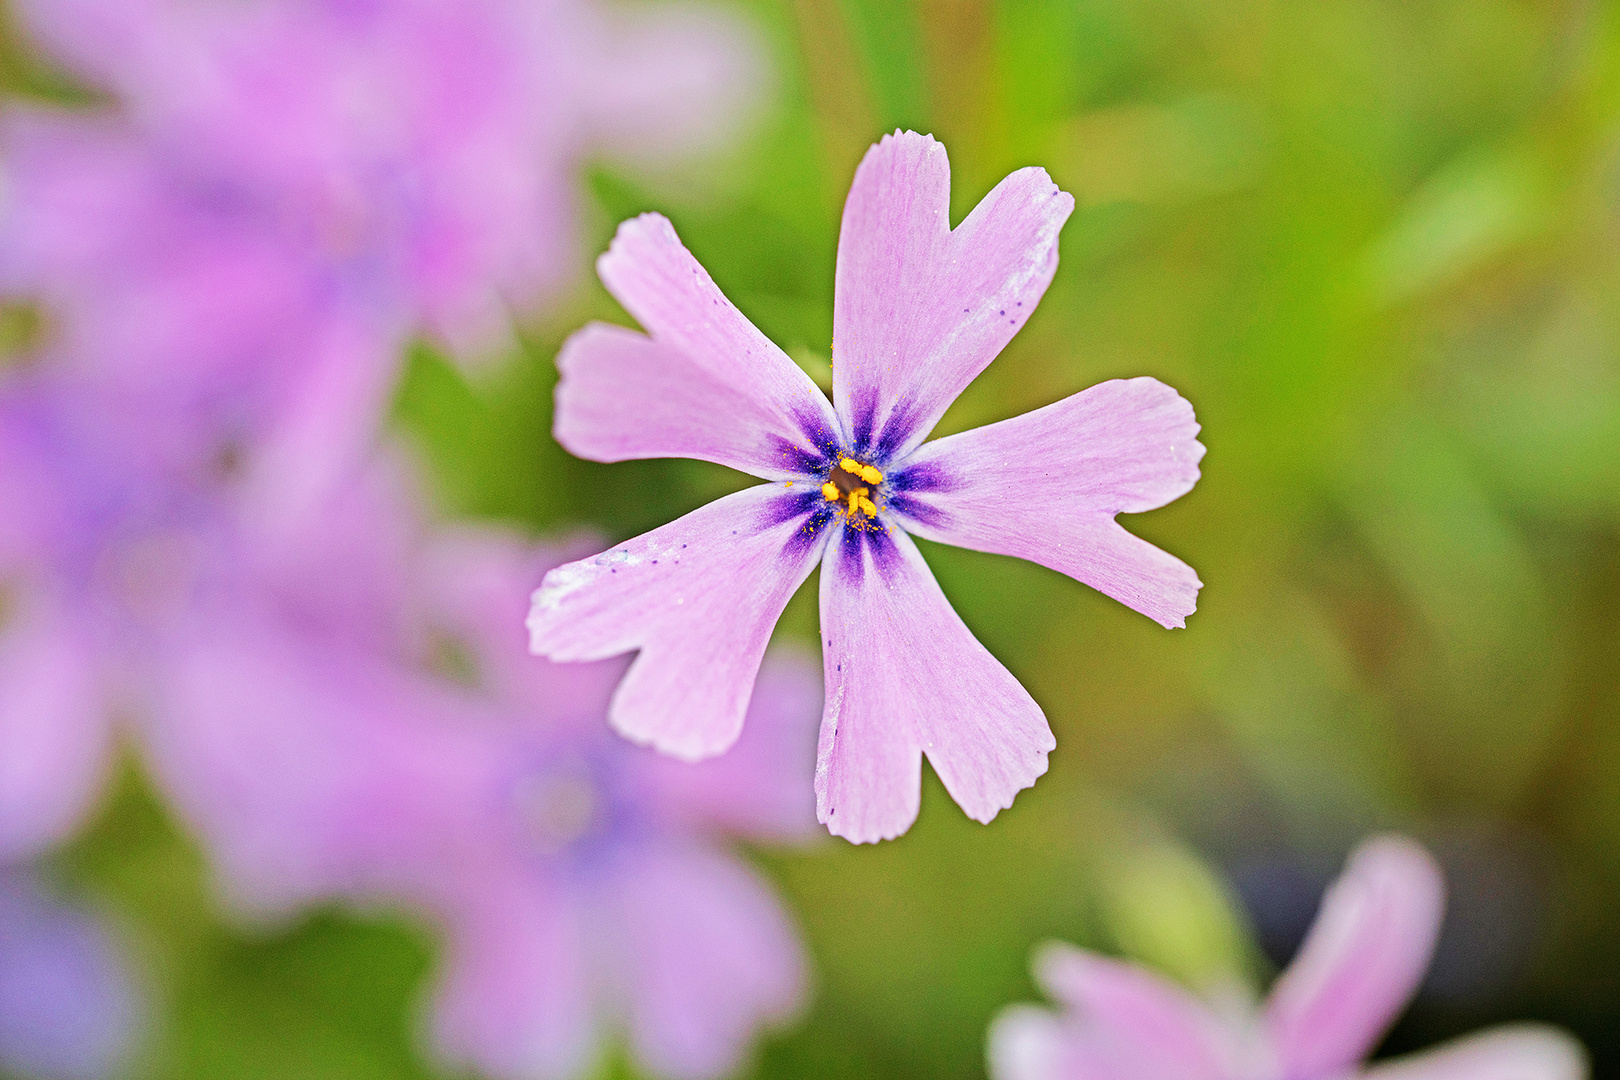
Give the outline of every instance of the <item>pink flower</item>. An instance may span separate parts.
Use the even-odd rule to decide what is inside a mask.
[[[531,649],[556,660],[592,660],[640,650],[612,703],[610,721],[631,740],[692,761],[722,752],[738,737],[760,657],[787,599],[819,563],[826,697],[816,775],[819,818],[836,834],[861,843],[906,831],[918,812],[922,753],[969,816],[986,822],[1043,773],[1054,741],[1040,707],[970,633],[942,594],[910,536],[1026,558],[1076,577],[1168,626],[1183,626],[1201,584],[1188,566],[1126,532],[1113,517],[1160,507],[1193,487],[1203,451],[1190,405],[1150,377],[1104,383],[1022,417],[924,444],[945,409],[1027,320],[1056,270],[1058,233],[1074,204],[1038,167],[1007,176],[955,230],[948,227],[949,169],[944,149],[930,137],[896,133],[867,152],[846,202],[837,259],[832,404],[795,364],[736,311],[657,214],[626,222],[598,266],[603,282],[650,334],[594,323],[572,337],[559,356],[556,435],[573,453],[598,461],[682,455],[717,462],[772,481],[732,495],[606,553],[553,570],[532,597]]]
[[[1035,959],[1036,980],[1069,1010],[1060,1016],[1028,1005],[1009,1008],[992,1026],[988,1049],[993,1080],[1390,1080],[1581,1080],[1586,1074],[1585,1054],[1571,1036],[1537,1024],[1497,1027],[1426,1052],[1365,1067],[1361,1064],[1416,991],[1429,962],[1440,927],[1444,885],[1438,868],[1422,848],[1400,837],[1369,840],[1353,853],[1344,874],[1330,890],[1298,956],[1276,984],[1264,1006],[1221,1010],[1148,970],[1059,944],[1046,945]]]
[[[358,695],[369,657],[397,652],[409,598],[403,558],[415,507],[397,461],[382,456],[328,491],[329,498],[290,518],[217,475],[175,475],[160,438],[138,437],[150,417],[107,412],[44,385],[11,385],[0,396],[0,570],[7,610],[0,628],[0,858],[34,853],[70,834],[98,799],[111,754],[115,716],[123,716],[177,796],[192,780],[162,743],[178,681],[226,642],[250,641],[281,683],[243,678],[242,692],[268,699],[289,680],[311,694],[337,670]]]
[[[662,1077],[707,1078],[732,1071],[758,1028],[790,1019],[805,995],[805,963],[793,926],[765,880],[721,846],[727,837],[782,841],[815,831],[809,773],[818,700],[813,672],[788,660],[767,660],[746,736],[728,757],[695,766],[672,761],[614,737],[601,720],[623,664],[553,665],[528,655],[518,624],[525,582],[559,560],[555,554],[491,531],[443,536],[414,568],[423,633],[413,644],[438,662],[438,678],[415,666],[404,641],[392,669],[346,655],[320,678],[279,679],[277,671],[309,672],[309,659],[287,665],[248,636],[220,635],[199,653],[172,705],[163,761],[184,757],[182,803],[199,823],[234,895],[254,907],[281,909],[327,894],[368,902],[403,902],[426,911],[446,934],[446,958],[432,996],[432,1041],[447,1065],[512,1080],[585,1076],[609,1034],[623,1033],[643,1072]]]
[[[579,210],[574,175],[584,157],[599,150],[661,162],[720,140],[762,90],[758,42],[738,20],[703,7],[661,7],[645,15],[613,15],[581,0],[25,0],[16,13],[47,52],[117,101],[114,107],[78,110],[15,106],[0,129],[6,197],[0,213],[0,293],[41,303],[51,324],[45,357],[139,409],[186,410],[193,438],[261,443],[266,486],[314,488],[370,446],[408,337],[426,331],[466,355],[506,344],[510,311],[532,311],[575,277]],[[199,429],[203,403],[213,418]]]
[[[803,838],[814,826],[809,778],[818,692],[809,666],[768,660],[749,718],[756,728],[727,758],[693,767],[626,745],[601,722],[623,665],[557,666],[528,657],[521,635],[511,633],[522,607],[522,584],[557,558],[476,537],[449,547],[437,575],[444,630],[465,643],[498,715],[471,735],[458,767],[455,829],[445,835],[427,896],[449,925],[450,955],[436,998],[436,1033],[446,1056],[498,1077],[579,1076],[608,1025],[623,1025],[637,1061],[654,1075],[685,1078],[717,1076],[733,1070],[754,1028],[789,1018],[803,995],[803,959],[790,922],[760,877],[714,845],[723,834],[769,840]]]
[[[195,207],[278,243],[331,287],[463,344],[486,344],[503,334],[508,306],[528,307],[557,285],[569,266],[576,214],[572,169],[592,147],[623,145],[630,153],[672,155],[717,140],[760,87],[756,41],[737,21],[700,7],[669,7],[639,17],[615,16],[578,0],[24,0],[19,13],[41,43],[88,81],[115,92],[123,106],[114,127],[136,140],[170,184],[185,191]]]

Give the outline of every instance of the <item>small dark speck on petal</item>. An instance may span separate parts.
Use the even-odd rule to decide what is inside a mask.
[[[1001,310],[997,313],[1002,316],[1005,316],[1005,310]]]
[[[841,672],[842,668],[842,667],[841,663],[840,663],[836,665],[836,669],[837,671]]]
[[[651,560],[652,565],[657,565],[658,561],[659,560]]]
[[[1023,302],[1019,301],[1015,303],[1017,304],[1015,305],[1021,307]]]

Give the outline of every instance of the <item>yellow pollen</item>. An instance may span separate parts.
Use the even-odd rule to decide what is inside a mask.
[[[872,487],[882,482],[883,474],[876,467],[862,463],[849,456],[842,456],[827,480],[820,488],[826,501],[846,507],[846,513],[852,518],[864,515],[869,518],[877,518],[878,508],[871,495]]]

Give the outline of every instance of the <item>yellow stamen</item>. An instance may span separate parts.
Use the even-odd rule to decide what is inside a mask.
[[[876,467],[862,463],[849,456],[841,456],[836,466],[821,489],[826,500],[846,508],[846,513],[853,519],[863,515],[874,519],[879,511],[871,496],[872,487],[882,482],[883,474]],[[862,482],[867,486],[856,486]]]

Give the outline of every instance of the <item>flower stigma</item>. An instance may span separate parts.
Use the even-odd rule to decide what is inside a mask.
[[[871,497],[871,489],[883,481],[883,473],[873,466],[863,463],[844,455],[830,471],[820,489],[826,501],[836,504],[847,504],[847,513],[852,517],[863,515],[868,518],[875,518],[878,511]]]

